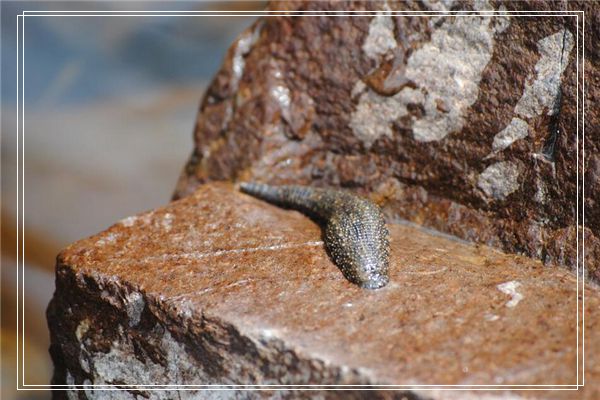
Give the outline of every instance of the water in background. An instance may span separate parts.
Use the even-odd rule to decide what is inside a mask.
[[[31,16],[25,18],[25,73],[26,77],[25,94],[29,106],[38,106],[51,101],[67,104],[84,101],[94,101],[101,97],[120,95],[139,88],[167,85],[185,85],[210,79],[219,66],[227,48],[235,36],[251,23],[253,17],[173,16]],[[168,9],[175,11],[188,11],[212,8],[212,3],[171,2],[167,4],[158,2],[116,2],[96,3],[48,2],[2,2],[2,44],[3,72],[7,78],[2,87],[2,102],[15,102],[16,95],[16,16],[20,10],[74,10],[81,9],[118,11],[142,8],[148,10]],[[237,8],[235,3],[224,3],[224,7]],[[245,8],[253,4],[239,4]],[[253,3],[260,8],[261,3]]]
[[[54,289],[54,258],[60,249],[71,242],[104,229],[119,219],[168,202],[181,169],[192,149],[192,133],[197,110],[204,88],[218,69],[227,49],[237,35],[254,21],[254,17],[149,16],[26,16],[25,21],[25,52],[24,145],[25,294],[25,383],[44,384],[49,382],[52,367],[47,353],[48,335],[44,312]],[[230,9],[263,9],[264,3],[138,2],[3,2],[1,6],[2,67],[2,399],[15,398],[16,358],[16,305],[17,121],[16,107],[17,95],[17,14],[24,10],[195,10],[223,7]],[[49,392],[19,392],[18,399],[49,398]]]

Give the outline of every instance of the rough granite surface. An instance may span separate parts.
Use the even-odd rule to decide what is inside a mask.
[[[389,1],[369,2],[272,2],[269,9],[290,11],[379,11],[373,16],[273,16],[260,19],[235,42],[201,103],[195,130],[195,148],[176,189],[175,199],[188,195],[204,182],[253,180],[275,184],[307,184],[324,187],[344,187],[376,198],[392,220],[402,218],[472,241],[575,269],[577,257],[577,218],[581,227],[584,211],[587,225],[578,235],[585,236],[587,273],[598,282],[600,269],[600,108],[593,106],[600,101],[599,31],[600,15],[597,2],[509,1]],[[391,15],[389,11],[477,11],[475,15]],[[494,11],[526,11],[522,15],[490,14]],[[562,15],[532,15],[544,11],[563,11]],[[575,207],[578,189],[581,206]],[[584,101],[585,95],[585,120],[581,119]],[[585,93],[582,78],[585,71]]]
[[[402,391],[337,392],[259,391],[154,391],[127,385],[286,384],[406,384],[572,385],[577,383],[577,284],[575,276],[566,270],[544,267],[542,262],[441,236],[407,224],[391,224],[390,285],[375,291],[361,289],[347,281],[328,257],[321,240],[321,228],[300,213],[276,207],[243,194],[226,184],[207,184],[185,198],[158,209],[122,220],[103,232],[72,244],[58,255],[56,292],[48,311],[55,368],[53,384],[69,385],[67,391],[53,391],[54,398],[85,399],[262,398],[399,398],[416,399],[476,398],[499,399],[540,398],[572,399],[575,392],[444,392],[405,387]],[[597,382],[600,377],[600,336],[591,334],[600,328],[600,295],[597,289],[581,285],[579,297],[585,289],[586,387],[577,392],[578,398],[600,398]],[[75,393],[75,385],[97,385],[116,384],[127,390],[109,392],[91,388]]]

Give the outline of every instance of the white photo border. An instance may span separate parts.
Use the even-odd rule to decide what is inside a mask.
[[[579,225],[580,190],[579,185],[579,168],[585,166],[585,141],[582,142],[580,165],[579,127],[580,117],[582,122],[582,138],[585,138],[585,11],[580,10],[566,11],[508,11],[500,10],[478,11],[390,11],[385,14],[395,16],[536,16],[551,16],[576,17],[576,97],[577,101],[576,136],[577,160],[576,177],[577,181],[576,208],[577,253],[576,260],[577,292],[577,383],[572,385],[434,385],[427,384],[393,385],[269,385],[262,384],[252,385],[243,384],[237,385],[105,385],[34,385],[25,383],[24,341],[25,337],[24,308],[24,258],[25,254],[24,225],[24,95],[25,56],[24,51],[25,17],[46,16],[172,16],[186,17],[219,16],[373,16],[381,15],[381,11],[207,11],[68,11],[29,11],[23,10],[17,17],[17,271],[17,390],[126,390],[140,389],[153,390],[193,390],[271,390],[275,389],[292,390],[412,390],[542,390],[577,390],[585,385],[585,281],[585,211],[582,217],[582,226]],[[579,83],[580,79],[582,83],[582,108],[579,114]],[[579,41],[582,36],[582,67],[580,76]],[[581,276],[582,295],[581,302],[582,316],[580,325],[580,274]],[[582,271],[579,270],[580,261],[580,230],[581,234]],[[582,177],[582,192],[585,188],[585,173]],[[580,384],[580,352],[582,353],[581,362],[582,379]],[[581,196],[581,209],[584,210],[584,196]],[[581,33],[579,20],[582,16]],[[579,337],[581,333],[581,350]]]

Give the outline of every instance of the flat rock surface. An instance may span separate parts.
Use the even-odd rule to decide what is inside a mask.
[[[247,383],[276,384],[415,384],[572,385],[577,383],[577,282],[573,274],[521,256],[508,255],[484,246],[475,246],[409,225],[389,224],[391,235],[390,285],[375,291],[361,289],[346,280],[324,251],[320,227],[299,212],[281,209],[240,193],[228,184],[209,184],[183,199],[156,210],[120,221],[105,231],[67,247],[58,257],[57,291],[48,311],[52,340],[51,350],[56,368],[53,384],[168,384]],[[595,288],[585,287],[586,357],[586,396],[591,399],[600,394],[591,384],[600,376],[600,365],[594,357],[600,347],[600,338],[589,333],[597,329],[600,296]],[[573,392],[547,392],[544,397],[573,398]],[[411,392],[419,398],[443,398],[433,392]],[[536,396],[536,392],[520,392],[513,396]]]

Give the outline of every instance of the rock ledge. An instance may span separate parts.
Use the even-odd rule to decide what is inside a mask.
[[[391,284],[378,291],[363,290],[346,281],[324,251],[319,227],[298,212],[280,209],[234,191],[230,185],[208,184],[190,196],[153,211],[124,219],[103,232],[69,246],[58,257],[57,290],[48,311],[52,343],[51,351],[55,366],[54,384],[82,385],[239,384],[464,384],[544,384],[567,385],[576,383],[576,280],[568,271],[544,267],[540,262],[499,252],[483,246],[477,247],[407,225],[391,224]],[[78,394],[90,399],[117,393],[123,398],[170,398],[203,395],[192,392],[156,392],[143,388],[120,392],[105,392],[89,389]],[[586,288],[586,329],[590,332],[598,325],[599,293]],[[588,333],[587,383],[600,374],[593,350],[600,348],[598,339]],[[217,392],[222,397],[298,396],[299,392]],[[408,398],[446,398],[432,392],[404,391]],[[322,392],[329,398],[360,396],[360,392]],[[394,394],[382,391],[368,393],[388,398]],[[589,388],[588,399],[599,393]],[[57,399],[66,393],[54,392]]]

